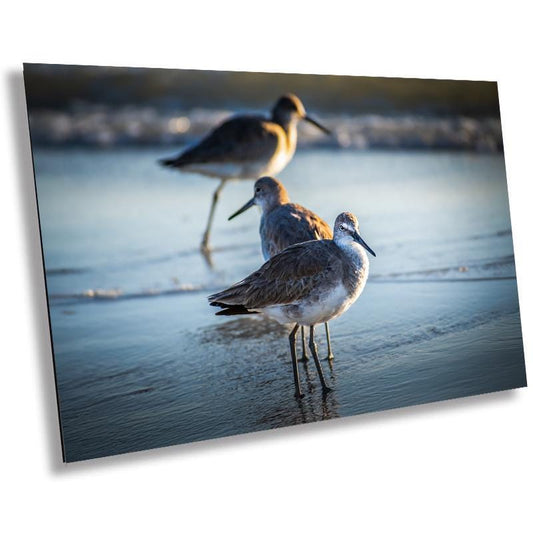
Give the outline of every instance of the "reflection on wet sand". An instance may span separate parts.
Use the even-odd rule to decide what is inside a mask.
[[[277,338],[286,337],[289,328],[275,321],[261,315],[249,315],[230,320],[224,320],[220,322],[202,329],[200,336],[200,343],[228,343],[228,341],[248,339],[255,339],[267,337]]]
[[[289,347],[286,337],[290,328],[260,315],[255,315],[223,320],[205,328],[199,332],[198,339],[201,345],[211,345],[211,349],[215,352],[223,351],[226,355],[218,372],[224,375],[226,388],[242,387],[244,383],[253,383],[254,402],[248,402],[247,415],[254,420],[253,426],[259,429],[265,427],[280,427],[329,419],[339,417],[339,405],[335,389],[326,395],[321,393],[319,380],[313,362],[299,362],[301,376],[302,390],[305,396],[299,401],[292,396]],[[334,364],[323,365],[325,376],[334,388],[336,380]],[[260,410],[252,406],[256,402],[261,406]]]
[[[305,423],[310,423],[339,417],[339,404],[334,390],[326,395],[321,394],[315,390],[316,394],[312,394],[312,389],[317,387],[308,381],[302,389],[306,390],[304,398],[299,399],[292,398],[290,402],[288,401],[281,403],[267,413],[263,414],[257,421],[258,426],[277,427],[282,427]]]
[[[335,375],[333,362],[329,361],[328,367],[324,366],[324,373],[326,378],[332,389],[328,394],[321,394],[320,386],[318,382],[318,378],[315,368],[308,362],[303,362],[302,366],[303,368],[301,373],[303,389],[305,395],[301,402],[299,402],[302,414],[304,418],[302,422],[311,422],[339,417],[337,410],[338,406],[334,387],[335,381]]]

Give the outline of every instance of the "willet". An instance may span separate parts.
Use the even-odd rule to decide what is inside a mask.
[[[302,206],[291,202],[286,189],[280,181],[271,177],[262,177],[254,183],[254,196],[243,206],[228,219],[231,220],[255,205],[259,206],[262,212],[260,223],[260,232],[262,251],[265,260],[269,259],[291,245],[311,240],[324,239],[331,239],[333,234],[329,225],[316,214]],[[325,323],[328,351],[328,360],[333,360],[328,323]],[[302,357],[305,361],[309,359],[306,352],[304,330],[303,325],[301,329],[302,349]]]
[[[209,296],[209,304],[222,308],[217,315],[229,315],[255,313],[263,313],[281,323],[296,324],[289,335],[292,365],[296,397],[302,398],[296,358],[295,339],[299,326],[310,326],[309,346],[314,360],[324,393],[330,391],[323,375],[314,340],[314,325],[327,322],[343,314],[357,299],[365,286],[368,275],[369,263],[365,250],[375,256],[372,250],[361,237],[357,217],[345,211],[336,217],[333,239],[309,241],[291,246],[274,256],[259,269],[226,290]]]
[[[309,116],[299,98],[291,93],[279,98],[272,111],[270,119],[260,116],[243,115],[234,117],[222,123],[197,144],[175,157],[161,160],[162,165],[219,179],[220,183],[214,193],[201,245],[201,249],[205,252],[209,250],[209,238],[215,210],[221,190],[229,179],[256,179],[263,175],[274,175],[280,172],[293,157],[297,143],[297,123],[301,120],[306,120],[328,134],[331,132]]]

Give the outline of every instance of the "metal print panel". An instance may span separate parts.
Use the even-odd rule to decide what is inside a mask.
[[[377,78],[26,64],[24,70],[50,319],[64,459],[69,462],[520,387],[526,382],[497,90],[495,82]]]

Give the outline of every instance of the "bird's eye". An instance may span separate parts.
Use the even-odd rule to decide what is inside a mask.
[[[260,188],[258,186],[255,190],[256,193],[259,193],[260,192]]]
[[[342,223],[341,228],[344,232],[345,231],[347,230],[347,226],[343,224]]]

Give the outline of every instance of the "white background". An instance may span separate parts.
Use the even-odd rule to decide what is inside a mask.
[[[532,207],[532,29],[526,2],[361,2],[301,2],[276,1],[199,3],[167,2],[92,2],[18,2],[3,6],[0,54],[2,58],[1,106],[1,287],[2,434],[1,443],[2,530],[11,532],[40,530],[67,531],[290,531],[532,531],[532,394],[526,389],[190,445],[62,466],[37,230],[21,73],[21,62],[151,66],[489,80],[498,80],[527,363],[531,372],[533,300]]]

